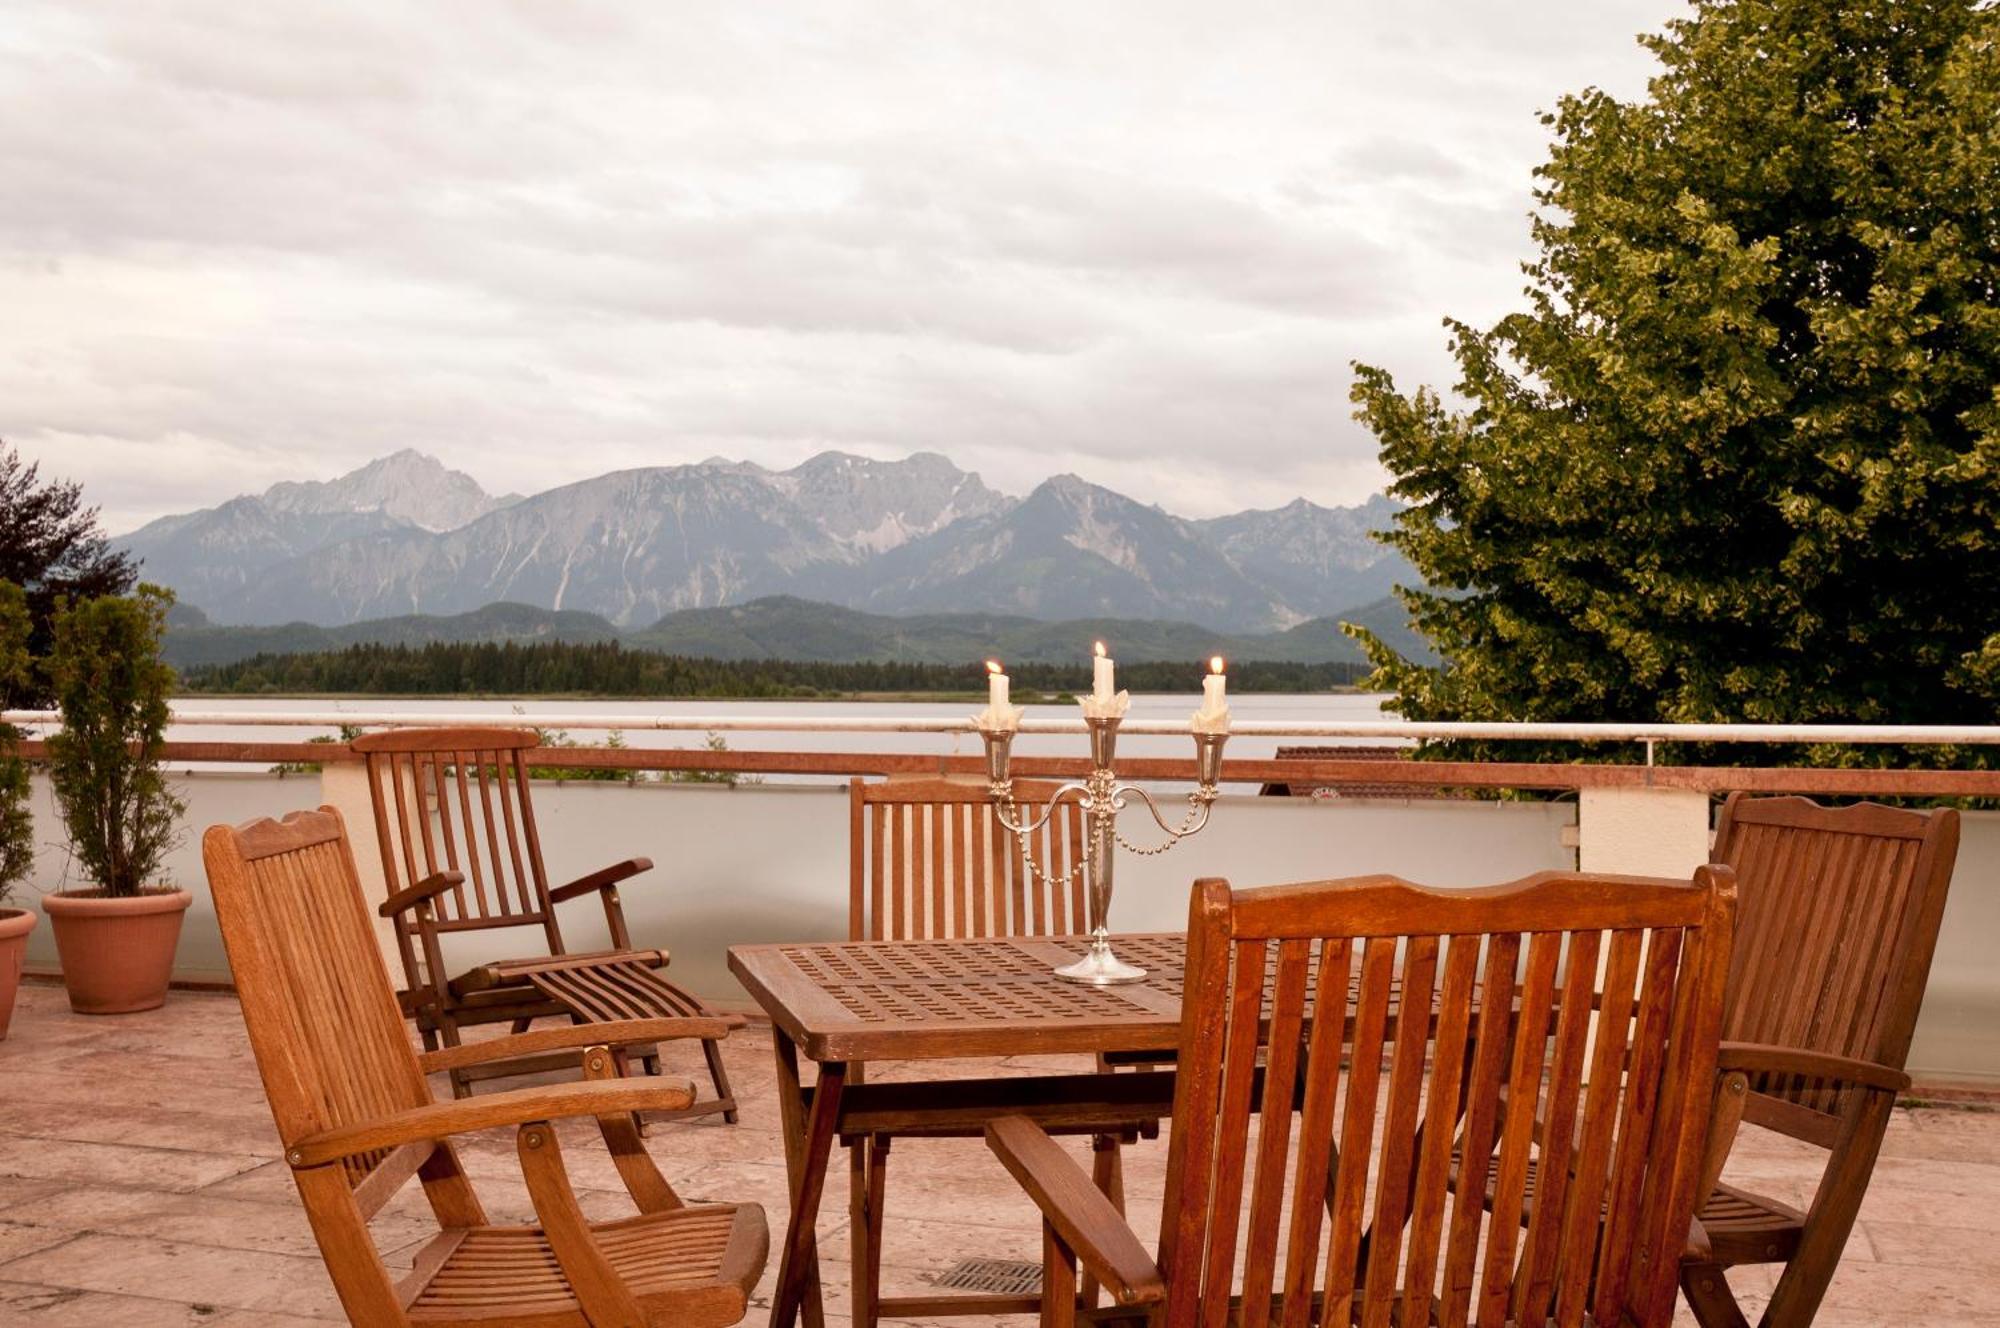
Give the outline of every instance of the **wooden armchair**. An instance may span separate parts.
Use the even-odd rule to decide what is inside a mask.
[[[539,1017],[564,1017],[581,1024],[633,1019],[699,1018],[723,1027],[702,1046],[715,1093],[679,1115],[721,1114],[732,1124],[738,1117],[718,1044],[741,1017],[721,1016],[658,972],[669,962],[667,950],[633,946],[619,898],[619,883],[652,868],[647,858],[630,858],[551,889],[532,803],[527,757],[541,741],[532,730],[467,729],[395,730],[361,736],[350,744],[366,761],[380,856],[390,892],[380,911],[394,922],[406,986],[398,995],[430,1049],[459,1046],[461,1028],[502,1021],[522,1033]],[[450,971],[441,946],[448,935],[514,928],[540,932],[541,952]],[[565,946],[556,905],[594,895],[604,911],[613,949],[571,954]],[[455,1095],[466,1096],[477,1081],[536,1073],[577,1063],[571,1052],[454,1065],[450,1076]],[[649,1046],[619,1051],[621,1066],[629,1054],[657,1074],[658,1060]]]
[[[1741,889],[1738,932],[1724,1016],[1721,1066],[1747,1075],[1748,1091],[1741,1118],[1829,1150],[1817,1191],[1804,1211],[1727,1182],[1727,1174],[1699,1206],[1697,1236],[1682,1270],[1683,1291],[1704,1328],[1746,1325],[1723,1269],[1752,1262],[1786,1265],[1761,1319],[1765,1325],[1807,1325],[1817,1313],[1856,1219],[1897,1095],[1909,1082],[1904,1070],[1929,971],[1958,847],[1960,817],[1951,809],[1925,813],[1866,804],[1831,809],[1797,797],[1751,799],[1736,793],[1722,810],[1713,857],[1735,868]]]
[[[869,940],[1077,934],[1087,929],[1081,865],[1084,844],[1082,815],[1073,803],[1064,806],[1033,839],[1034,854],[1050,875],[1032,871],[1018,839],[1000,825],[984,784],[942,779],[895,779],[880,783],[855,779],[850,786],[850,940]],[[897,1130],[872,1130],[849,1140],[854,1317],[857,1328],[871,1328],[882,1314],[897,1315],[917,1307],[878,1295],[890,1145],[895,1137],[978,1137],[984,1123],[968,1125],[962,1100],[932,1112],[912,1112]],[[1159,1110],[1135,1108],[1132,1117],[1107,1130],[1099,1110],[1093,1121],[1065,1119],[1060,1109],[1045,1114],[1043,1125],[1056,1133],[1093,1135],[1095,1183],[1114,1205],[1122,1205],[1121,1140],[1157,1134]],[[920,1303],[924,1314],[1000,1314],[1016,1307],[1009,1297],[928,1295]],[[1041,807],[1056,785],[1020,782],[1015,795],[1024,806]]]
[[[1644,879],[1550,873],[1491,889],[1434,893],[1385,876],[1243,891],[1205,880],[1193,890],[1171,1146],[1158,1247],[1150,1252],[1064,1151],[1023,1117],[989,1125],[987,1142],[1044,1213],[1044,1325],[1134,1317],[1158,1325],[1462,1324],[1667,1325],[1673,1316],[1676,1267],[1702,1174],[1734,895],[1728,869],[1702,868],[1691,885]],[[1495,1206],[1448,1186],[1456,1128],[1501,1159]],[[1527,1184],[1536,1113],[1501,1110],[1506,1099],[1538,1102],[1556,1138],[1576,1141],[1538,1187]],[[1114,1307],[1080,1313],[1075,1292],[1079,1263],[1113,1293]],[[1606,991],[1623,994],[1627,1017],[1593,1016],[1592,987],[1602,961]]]
[[[680,1037],[716,1038],[724,1031],[713,1019],[677,1018],[554,1028],[418,1054],[413,1049],[375,942],[339,814],[327,808],[205,833],[203,855],[248,1031],[284,1151],[330,1276],[351,1322],[368,1325],[512,1325],[517,1328],[727,1325],[742,1319],[767,1253],[765,1216],[753,1205],[684,1205],[648,1156],[631,1113],[686,1108],[694,1094],[686,1082],[617,1077],[615,1050]],[[452,1136],[502,1125],[515,1125],[521,1168],[539,1226],[491,1225],[454,1149]],[[606,1223],[585,1220],[567,1177],[554,1121],[569,1117],[595,1118],[638,1214]],[[580,1054],[586,1081],[512,1090],[465,1100],[433,1100],[424,1073],[562,1049]],[[414,1176],[421,1181],[441,1230],[398,1281],[371,1241],[367,1220]]]

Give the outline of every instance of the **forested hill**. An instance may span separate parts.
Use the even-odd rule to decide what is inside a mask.
[[[1115,618],[1044,621],[1017,615],[959,613],[900,616],[871,613],[780,595],[724,608],[682,610],[640,630],[623,630],[599,615],[500,602],[460,615],[403,615],[327,628],[303,622],[265,627],[217,625],[191,605],[174,608],[165,648],[168,661],[183,671],[265,655],[334,652],[359,644],[423,646],[427,644],[609,642],[691,658],[842,663],[862,661],[965,665],[995,656],[1013,664],[1082,662],[1096,638],[1109,641],[1121,662],[1199,660],[1218,653],[1228,658],[1313,664],[1362,661],[1361,650],[1340,628],[1343,620],[1368,627],[1411,659],[1429,660],[1426,644],[1408,629],[1406,612],[1390,598],[1271,633],[1225,634],[1184,622]]]
[[[230,663],[191,667],[183,673],[183,687],[190,692],[239,694],[526,695],[566,694],[627,697],[796,698],[871,693],[960,693],[984,691],[983,665],[874,661],[847,662],[713,659],[629,648],[616,642],[359,644],[335,651],[259,655]],[[1236,660],[1230,663],[1230,687],[1241,692],[1314,693],[1357,682],[1367,669],[1357,662],[1297,663]],[[1136,692],[1196,692],[1204,669],[1200,660],[1120,663],[1119,683]],[[1021,663],[1008,665],[1017,695],[1075,693],[1090,687],[1090,668],[1080,658],[1075,664]]]

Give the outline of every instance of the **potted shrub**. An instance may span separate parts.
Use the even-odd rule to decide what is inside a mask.
[[[32,864],[33,851],[28,772],[13,748],[22,735],[12,725],[0,724],[0,1040],[7,1034],[25,958],[27,939],[37,920],[32,911],[8,907],[11,890],[25,878]],[[23,590],[12,582],[0,581],[0,698],[27,682],[30,621]]]
[[[59,606],[47,668],[62,717],[62,729],[47,740],[49,775],[78,866],[91,884],[44,896],[73,1010],[90,1015],[154,1009],[163,1004],[183,915],[192,900],[188,892],[156,881],[161,862],[177,841],[183,804],[170,790],[160,763],[174,673],[160,656],[170,592],[143,584],[132,596],[101,596]]]

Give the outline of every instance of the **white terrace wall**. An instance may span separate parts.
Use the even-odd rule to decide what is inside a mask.
[[[736,787],[571,782],[537,785],[537,812],[554,884],[627,856],[650,856],[657,868],[620,890],[636,941],[670,947],[677,980],[720,1004],[744,1006],[748,1000],[726,971],[725,950],[734,943],[844,937],[847,917],[847,794],[842,786],[769,784]],[[1486,802],[1467,800],[1304,800],[1225,796],[1205,831],[1168,856],[1120,858],[1113,921],[1120,930],[1176,930],[1184,925],[1188,886],[1198,876],[1220,875],[1242,885],[1381,871],[1444,887],[1494,883],[1544,869],[1587,869],[1682,874],[1700,860],[1705,833],[1702,800],[1679,794],[1632,792],[1608,801],[1597,795],[1575,802]],[[2000,812],[1966,817],[1964,842],[1910,1068],[1923,1078],[2000,1081],[2000,969],[1989,958],[2000,938]],[[365,881],[380,889],[373,837],[355,768],[334,766],[325,777],[237,773],[180,775],[190,833],[170,861],[167,876],[195,893],[177,959],[177,975],[192,980],[226,980],[226,964],[199,860],[199,829],[333,801],[350,815]],[[43,844],[34,885],[42,890],[74,883],[45,781],[36,778],[35,811]],[[591,899],[564,906],[565,935],[577,949],[606,943],[602,914]],[[530,935],[500,931],[447,950],[454,963],[504,954]],[[54,944],[45,923],[31,937],[30,965],[53,967]],[[14,902],[37,908],[36,888]]]

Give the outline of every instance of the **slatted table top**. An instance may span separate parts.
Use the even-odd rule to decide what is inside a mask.
[[[1086,945],[1081,937],[1023,937],[737,946],[728,952],[731,970],[778,1025],[815,1061],[980,1057],[1077,1052],[1173,1050],[1177,1041],[1186,940],[1180,933],[1113,937],[1115,953],[1149,972],[1142,983],[1100,988],[1065,982],[1051,970],[1080,956]]]

